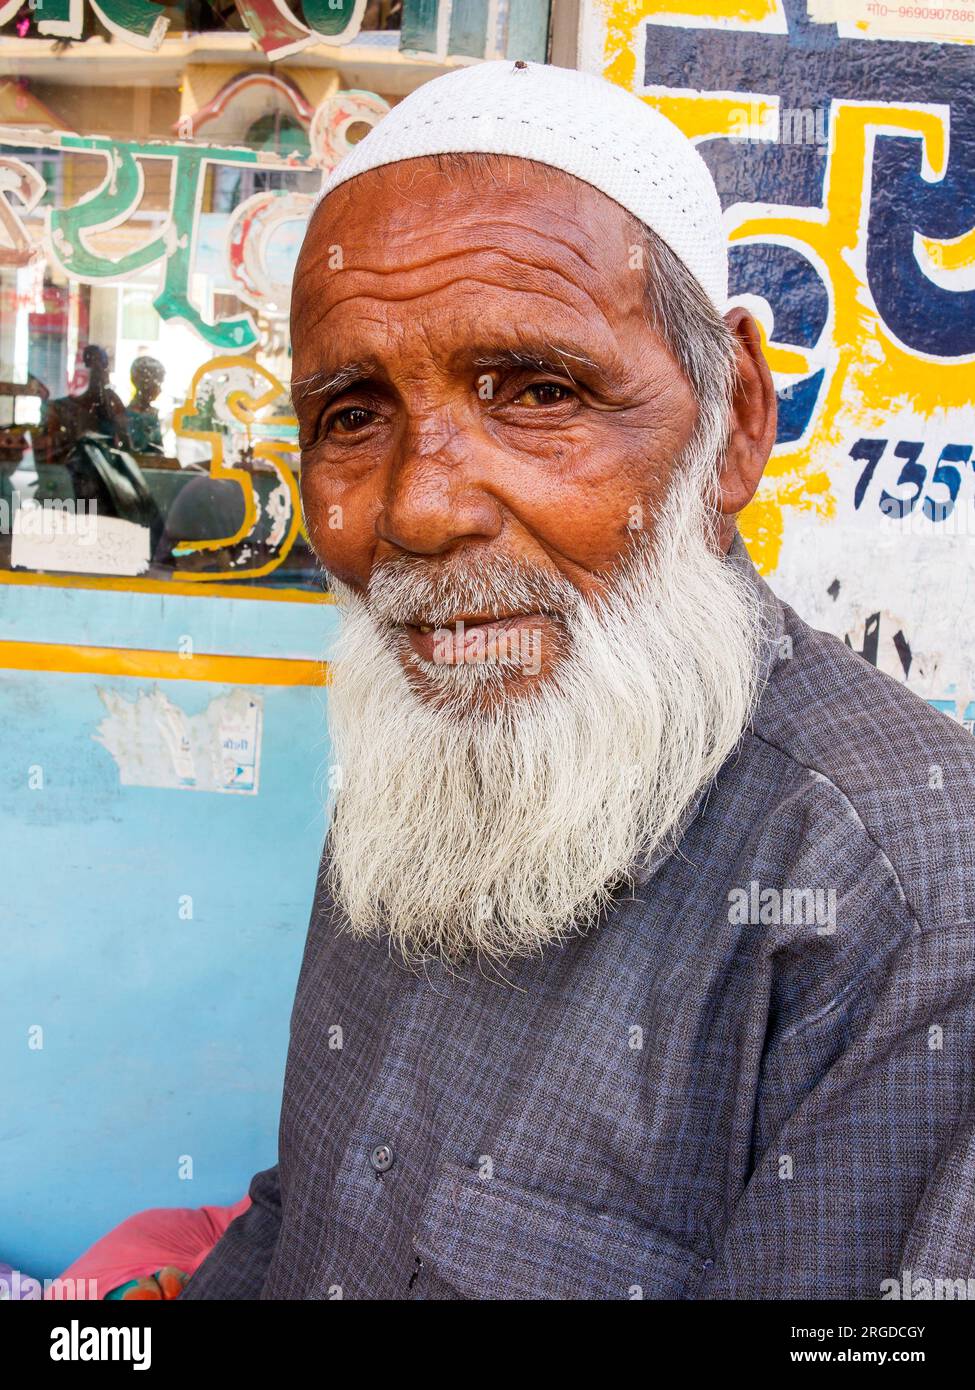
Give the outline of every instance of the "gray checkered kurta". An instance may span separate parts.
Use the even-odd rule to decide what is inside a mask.
[[[336,933],[337,908],[318,890],[294,1008],[276,1167],[253,1178],[251,1209],[233,1223],[182,1295],[196,1299],[881,1298],[884,1280],[975,1278],[975,740],[832,637],[810,629],[764,585],[737,539],[730,557],[760,588],[775,634],[768,651],[768,679],[753,726],[692,814],[679,845],[635,889],[621,890],[599,929],[508,970],[506,982],[478,969],[407,971],[387,950]],[[819,890],[825,910],[813,923],[783,924],[787,890]]]

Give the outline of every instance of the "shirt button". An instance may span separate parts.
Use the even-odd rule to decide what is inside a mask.
[[[391,1145],[387,1143],[383,1143],[374,1147],[370,1155],[370,1162],[373,1169],[378,1173],[386,1172],[392,1167],[394,1160],[394,1151]]]

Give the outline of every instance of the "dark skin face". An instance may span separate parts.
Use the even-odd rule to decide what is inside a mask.
[[[163,379],[160,373],[144,368],[132,368],[131,379],[135,390],[132,403],[133,407],[139,410],[147,410],[161,393]]]
[[[310,222],[294,277],[292,324],[294,398],[300,425],[302,495],[310,540],[329,573],[365,592],[374,565],[394,557],[421,557],[432,570],[449,559],[480,565],[498,556],[532,563],[590,597],[600,594],[632,541],[633,516],[649,521],[671,478],[674,462],[693,436],[698,414],[693,390],[664,343],[647,325],[644,274],[630,267],[634,223],[617,204],[582,182],[512,160],[510,180],[484,180],[440,171],[430,158],[360,174],[330,194]],[[731,438],[721,472],[719,542],[726,551],[734,535],[735,516],[753,496],[775,438],[775,395],[754,319],[741,308],[725,316],[737,340],[741,382],[734,401]],[[560,649],[557,619],[529,613],[511,619],[541,635],[542,665],[542,679]],[[431,660],[433,635],[409,627],[403,648]],[[352,369],[333,390],[320,387],[347,364]],[[516,352],[538,358],[541,367],[509,359]],[[510,615],[458,614],[469,626],[472,619]]]

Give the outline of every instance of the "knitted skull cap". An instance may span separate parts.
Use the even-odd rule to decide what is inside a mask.
[[[727,244],[718,194],[706,162],[679,128],[637,96],[600,77],[570,69],[530,62],[490,61],[462,67],[422,84],[392,109],[337,165],[324,183],[319,202],[340,185],[365,171],[416,157],[454,152],[501,154],[533,160],[568,173],[604,193],[657,233],[695,276],[720,314],[727,309],[728,275]]]

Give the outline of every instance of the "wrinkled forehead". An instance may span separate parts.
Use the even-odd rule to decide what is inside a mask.
[[[451,154],[416,158],[370,170],[338,186],[319,202],[309,222],[296,271],[296,281],[325,254],[334,262],[337,247],[345,265],[372,265],[395,269],[418,244],[479,233],[491,236],[498,249],[533,236],[549,244],[552,256],[574,255],[590,265],[601,261],[607,269],[617,270],[632,244],[643,240],[645,230],[632,214],[597,189],[567,173],[534,161],[501,155]]]
[[[295,273],[292,303],[292,334],[296,355],[305,355],[323,335],[366,333],[371,323],[381,330],[413,323],[433,304],[471,322],[495,320],[522,328],[545,321],[598,333],[612,320],[643,308],[642,277],[634,272],[634,248],[641,239],[641,225],[613,200],[572,176],[526,160],[498,156],[454,155],[420,158],[370,171],[339,186],[320,204],[311,218]]]

